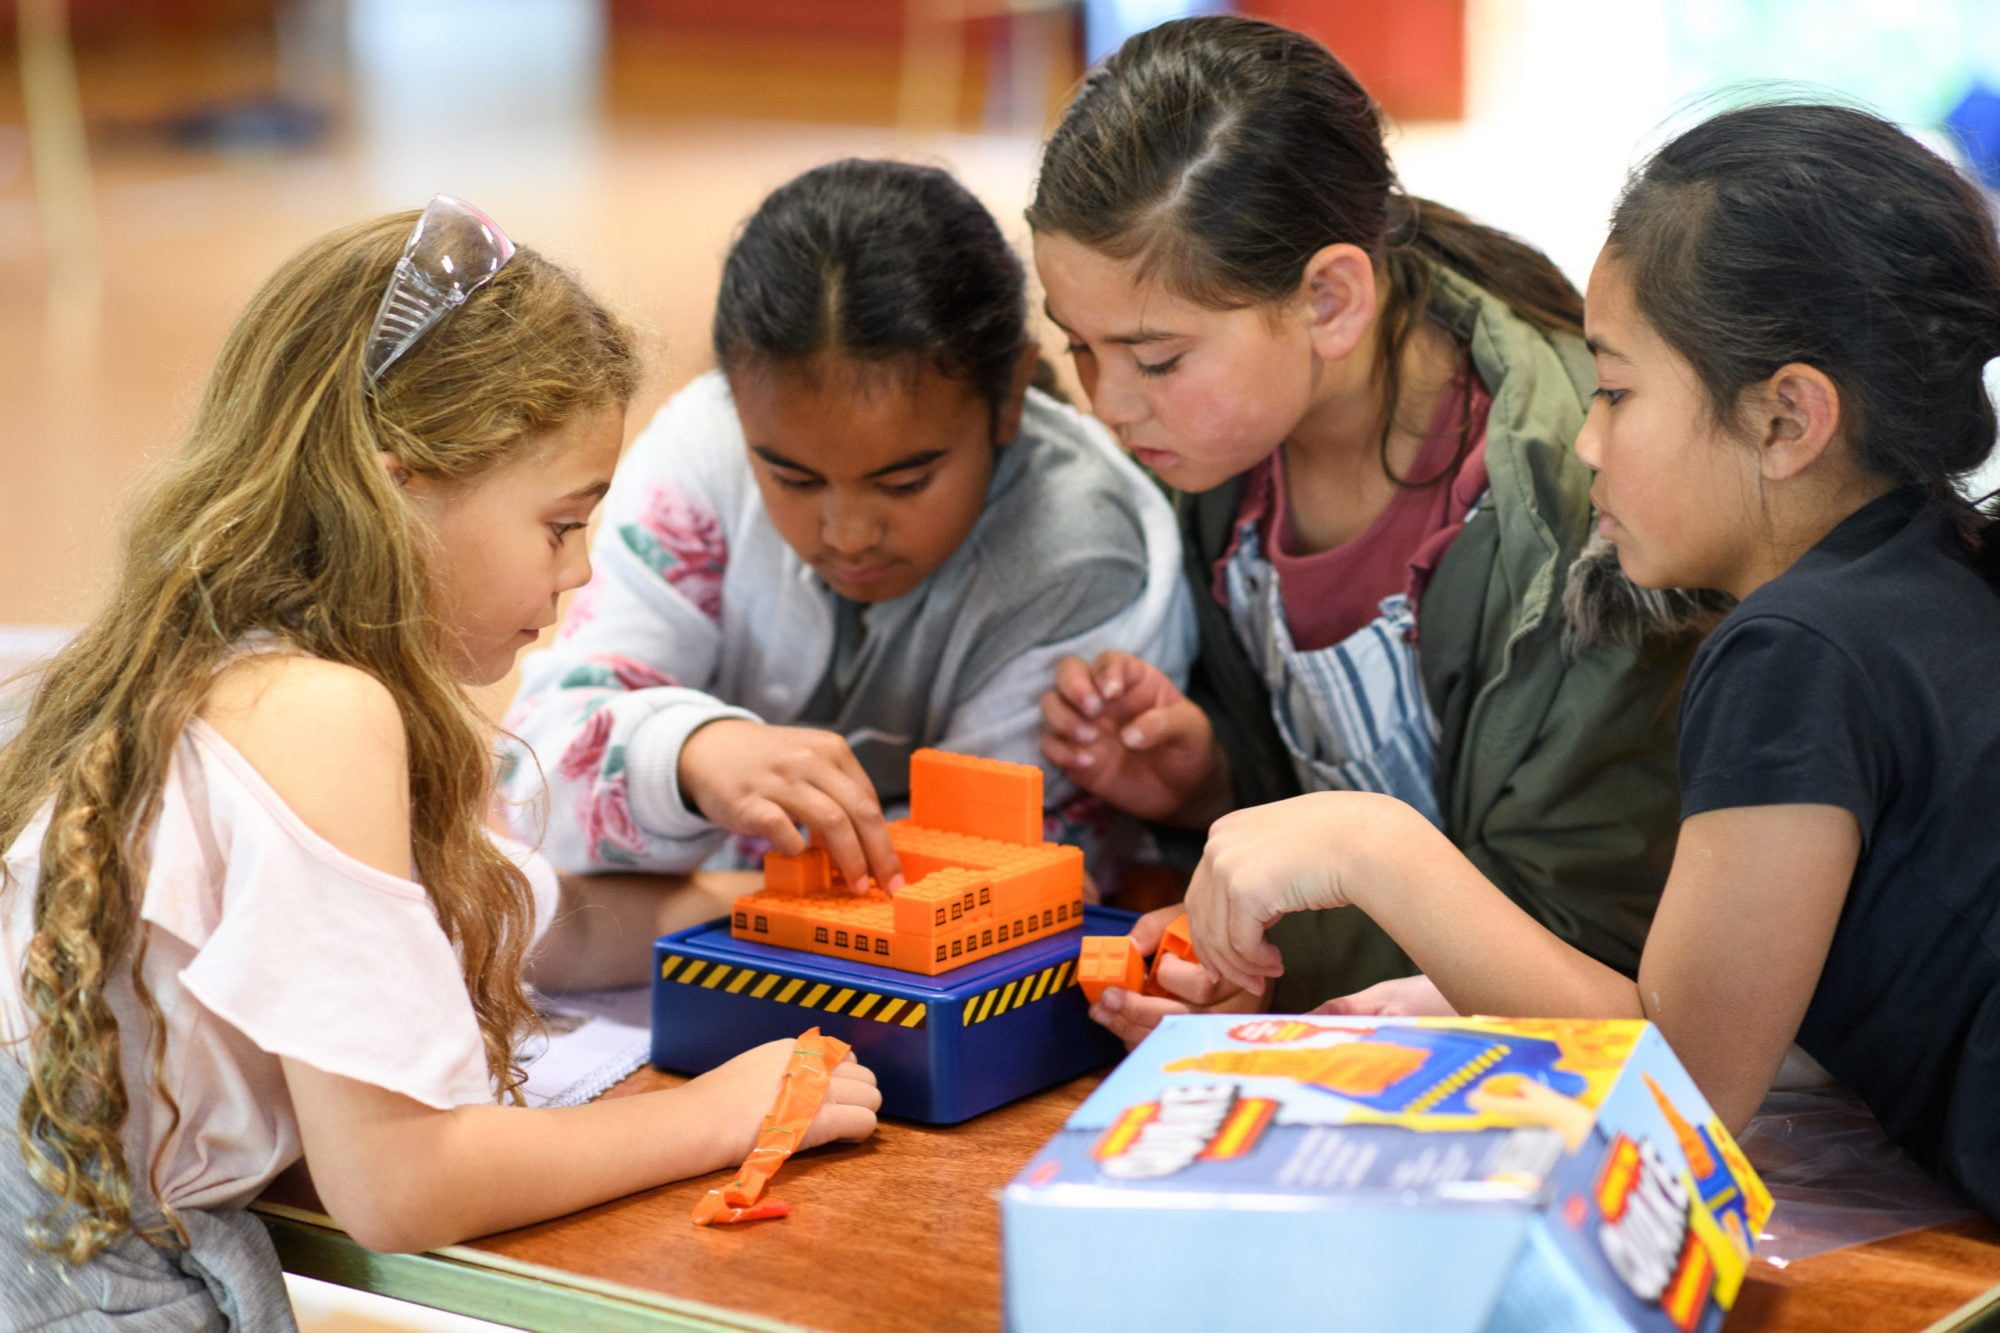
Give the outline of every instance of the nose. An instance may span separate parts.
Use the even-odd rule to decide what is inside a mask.
[[[1142,422],[1149,414],[1148,405],[1132,373],[1106,372],[1101,369],[1084,383],[1090,397],[1093,412],[1107,425],[1115,429],[1128,428]]]
[[[580,540],[574,540],[564,543],[564,551],[558,566],[558,595],[582,586],[588,582],[592,573],[587,544]]]
[[[1575,451],[1580,461],[1594,470],[1602,469],[1602,442],[1599,434],[1603,408],[1601,401],[1593,400],[1575,442]]]
[[[821,515],[821,539],[828,548],[837,554],[848,556],[864,554],[878,545],[882,535],[882,525],[873,505],[856,498],[833,495],[828,498]]]

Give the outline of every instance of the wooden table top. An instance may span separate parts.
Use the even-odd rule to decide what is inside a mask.
[[[991,1330],[1000,1327],[999,1192],[1097,1082],[1085,1078],[953,1128],[886,1122],[870,1143],[822,1149],[794,1159],[778,1174],[771,1192],[796,1208],[786,1220],[737,1227],[697,1228],[689,1220],[695,1200],[730,1172],[665,1187],[560,1219],[485,1239],[458,1250],[567,1274],[834,1333],[855,1330]],[[1780,1270],[1757,1263],[1727,1326],[1728,1332],[1921,1330],[2000,1283],[2000,1227],[1972,1221],[1815,1257]],[[644,1069],[613,1091],[616,1096],[674,1084],[679,1078]]]

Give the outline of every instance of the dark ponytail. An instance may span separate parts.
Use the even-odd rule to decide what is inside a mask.
[[[949,174],[936,168],[895,162],[848,159],[813,169],[774,191],[745,223],[725,262],[712,333],[716,361],[729,375],[751,365],[795,367],[825,350],[865,363],[910,362],[971,385],[997,412],[1010,393],[1016,361],[1027,342],[1024,269],[987,209]]]
[[[1451,267],[1545,329],[1581,334],[1583,300],[1546,256],[1524,242],[1401,190],[1383,143],[1380,109],[1347,69],[1320,43],[1281,26],[1222,15],[1173,21],[1133,36],[1088,78],[1048,142],[1028,220],[1037,232],[1066,235],[1115,259],[1131,261],[1186,299],[1219,309],[1290,300],[1312,255],[1330,243],[1353,243],[1385,268],[1390,293],[1381,330],[1386,404],[1397,402],[1397,368],[1404,343],[1427,307],[1437,266]]]
[[[1792,362],[1816,366],[1838,385],[1849,439],[1860,467],[1897,485],[1920,485],[1954,508],[1991,573],[2000,574],[2000,547],[1987,517],[1958,497],[1957,484],[1986,460],[1995,443],[1996,413],[1984,382],[1984,367],[2000,353],[2000,247],[1991,206],[1954,167],[1883,119],[1832,104],[1766,104],[1724,112],[1672,140],[1633,174],[1615,210],[1608,245],[1628,267],[1637,307],[1661,337],[1694,367],[1717,422],[1735,422],[1744,390]]]

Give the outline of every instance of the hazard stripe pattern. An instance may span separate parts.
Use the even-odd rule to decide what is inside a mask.
[[[668,955],[660,960],[659,975],[663,980],[832,1013],[904,1028],[923,1029],[928,1026],[927,1005],[896,996],[832,984],[705,959]]]
[[[963,1025],[970,1027],[1053,995],[1075,982],[1075,959],[1066,959],[1060,963],[1003,983],[964,1001]]]

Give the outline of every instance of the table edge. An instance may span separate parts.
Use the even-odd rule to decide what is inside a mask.
[[[269,1232],[285,1272],[539,1333],[561,1333],[582,1326],[608,1333],[653,1333],[665,1329],[704,1333],[795,1333],[799,1326],[517,1260],[462,1244],[416,1254],[376,1252],[360,1245],[323,1213],[260,1200],[250,1206]]]

